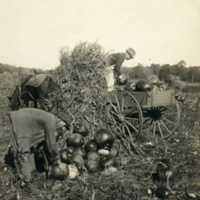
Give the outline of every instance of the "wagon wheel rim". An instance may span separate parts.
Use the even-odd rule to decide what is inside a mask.
[[[166,139],[168,138],[176,131],[180,124],[181,110],[180,106],[177,100],[176,102],[175,100],[175,104],[166,106],[161,106],[143,109],[144,123],[144,124],[143,128],[146,129],[150,132],[152,132],[153,136],[159,135],[162,139]]]
[[[130,137],[133,140],[137,139],[142,129],[143,123],[142,111],[140,106],[136,99],[135,99],[133,95],[128,92],[121,89],[116,89],[109,94],[113,97],[109,99],[109,103],[111,107],[109,111],[112,117],[112,123],[114,123],[116,127],[116,128],[120,133],[122,135]],[[128,107],[127,105],[128,102]]]

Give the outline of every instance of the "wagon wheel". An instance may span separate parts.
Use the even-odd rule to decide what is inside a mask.
[[[161,138],[166,139],[170,137],[176,130],[180,124],[180,120],[181,112],[180,106],[177,100],[174,105],[162,106],[155,107],[144,109],[143,110],[143,115],[144,119],[143,128],[144,129],[148,131],[153,133],[153,136],[158,135],[162,136],[161,137]]]
[[[116,88],[115,90],[109,93],[109,103],[110,107],[109,111],[111,115],[111,120],[118,132],[118,134],[122,135],[125,134],[130,137],[134,140],[138,137],[142,129],[143,122],[142,111],[139,104],[133,95],[132,95],[128,92],[121,89]]]

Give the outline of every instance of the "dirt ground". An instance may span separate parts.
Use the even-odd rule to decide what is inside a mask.
[[[36,178],[35,183],[40,191],[37,197],[25,194],[20,190],[19,181],[14,179],[15,177],[10,170],[6,171],[5,169],[4,158],[9,142],[9,130],[10,130],[8,114],[10,110],[8,107],[8,102],[6,98],[6,91],[1,91],[0,108],[0,191],[0,199],[10,200],[21,199],[43,199],[47,200],[54,199],[62,199],[73,200],[77,199],[100,200],[128,199],[147,200],[156,200],[157,198],[154,191],[161,186],[166,186],[166,182],[162,182],[154,180],[152,174],[154,174],[156,169],[156,163],[163,158],[168,158],[175,169],[173,179],[170,180],[170,195],[165,199],[175,200],[200,199],[200,127],[200,103],[196,101],[200,94],[200,93],[184,93],[192,103],[191,109],[188,105],[181,104],[182,112],[181,125],[177,131],[168,139],[164,141],[160,139],[153,140],[150,133],[143,132],[142,137],[135,143],[146,153],[146,157],[141,157],[137,155],[126,157],[121,157],[121,164],[118,168],[117,172],[113,174],[104,176],[99,172],[92,174],[84,174],[73,180],[68,180],[62,181],[52,180],[46,181],[44,174],[38,174]]]

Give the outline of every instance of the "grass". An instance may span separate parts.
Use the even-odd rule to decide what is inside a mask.
[[[176,174],[173,181],[169,182],[173,192],[168,199],[173,200],[187,200],[188,198],[185,193],[187,187],[191,193],[197,194],[200,190],[199,177],[200,179],[200,171],[199,166],[200,162],[199,158],[200,152],[200,127],[199,123],[200,119],[200,113],[195,109],[190,109],[186,104],[181,104],[182,112],[181,125],[175,134],[171,136],[168,140],[164,141],[160,139],[155,140],[151,137],[151,133],[143,131],[142,137],[135,143],[146,153],[147,157],[142,158],[135,154],[123,157],[123,155],[118,157],[118,170],[116,173],[109,175],[102,175],[101,171],[91,174],[85,173],[73,180],[58,181],[56,180],[46,180],[43,173],[38,173],[34,183],[40,191],[37,197],[28,195],[21,190],[19,182],[16,176],[12,174],[10,170],[4,172],[4,157],[9,141],[9,136],[10,126],[8,116],[9,109],[7,105],[6,95],[3,95],[0,103],[0,161],[0,199],[11,200],[19,199],[34,200],[42,199],[47,200],[65,200],[72,200],[76,199],[83,200],[135,200],[155,200],[156,198],[153,191],[158,187],[167,183],[163,182],[154,182],[151,175],[155,172],[158,161],[163,158],[169,158],[171,162],[176,168]],[[199,89],[197,94],[193,92],[197,89],[182,93],[187,96],[190,101],[194,103],[195,108],[199,107],[196,100],[200,93]]]

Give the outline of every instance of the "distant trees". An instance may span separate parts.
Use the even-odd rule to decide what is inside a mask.
[[[19,81],[20,82],[26,77],[30,74],[41,73],[45,73],[47,72],[41,69],[28,68],[18,67],[11,65],[4,64],[0,63],[0,79],[1,77],[0,83],[0,87],[3,87],[7,85],[8,89],[10,87],[11,83],[7,83],[9,79],[9,81],[16,85]]]
[[[11,73],[7,71],[6,71],[0,74],[0,90],[3,91],[10,93],[9,92],[9,91],[13,91],[17,84],[19,84],[19,79],[20,81],[19,74],[16,72]]]
[[[169,76],[172,75],[175,77],[177,77],[180,81],[193,82],[200,82],[200,66],[196,66],[186,67],[186,62],[183,60],[181,60],[181,61],[174,65],[165,64],[163,65],[155,64],[151,64],[151,66],[149,66],[145,67],[140,64],[139,63],[136,67],[126,68],[128,67],[121,68],[123,69],[122,72],[126,74],[132,79],[146,79],[150,76],[155,75],[153,76],[158,77],[159,80],[167,82],[169,81]]]
[[[144,66],[138,62],[137,66],[133,67],[123,67],[121,72],[128,75],[130,79],[138,80],[139,79],[143,79],[151,81],[157,80],[164,81],[170,84],[170,79],[173,83],[174,80],[177,83],[181,81],[192,82],[200,82],[200,66],[196,66],[186,67],[186,63],[183,59],[176,64],[175,65],[163,64],[165,65],[156,64],[151,64],[151,66]],[[9,65],[0,63],[0,88],[8,89],[13,87],[15,86],[23,80],[29,73],[33,73],[35,69],[26,68]],[[52,73],[52,70],[43,71],[41,68],[41,70],[37,70],[38,73]]]
[[[145,67],[141,65],[139,65],[135,67],[130,69],[131,68],[124,68],[122,69],[123,73],[128,74],[129,78],[137,80],[142,79],[146,79],[144,80],[151,79],[152,82],[153,79],[157,79],[157,74],[156,76],[153,72],[149,67]]]
[[[27,76],[29,72],[29,68],[27,71],[27,69],[22,67],[18,67],[10,65],[0,63],[0,88],[1,92],[12,93],[15,87]]]

